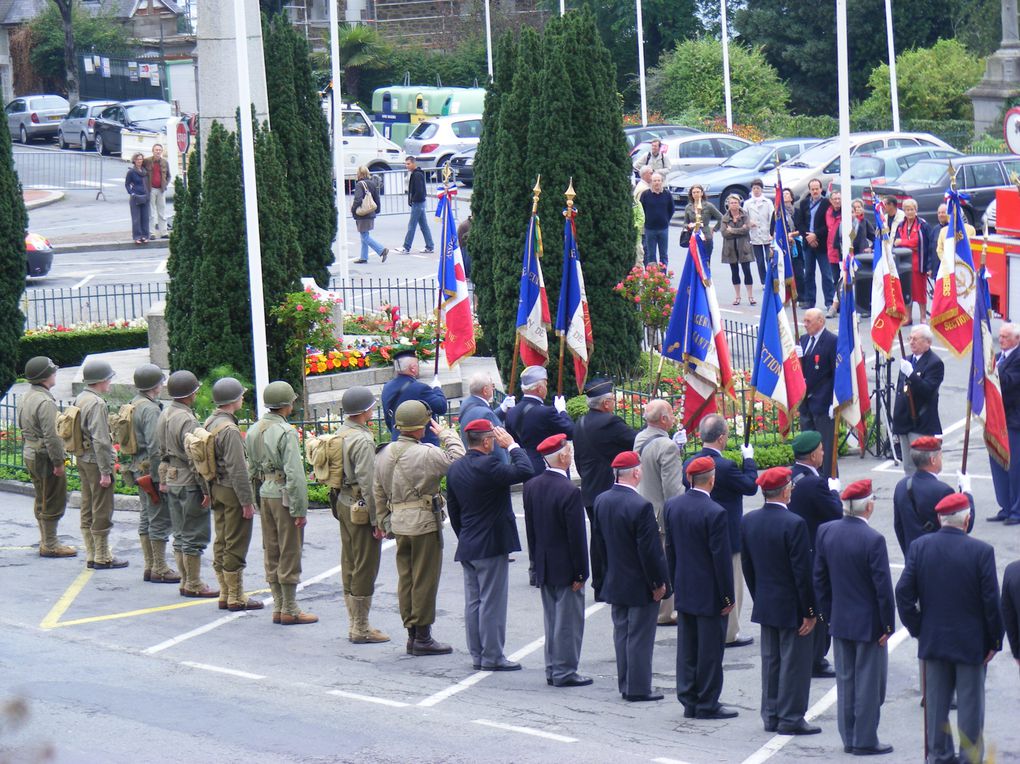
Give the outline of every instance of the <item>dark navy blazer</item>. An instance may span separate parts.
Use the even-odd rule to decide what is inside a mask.
[[[396,410],[402,402],[412,400],[423,401],[431,410],[434,417],[443,416],[447,411],[447,401],[441,389],[432,387],[408,375],[398,375],[384,385],[381,394],[381,401],[385,420],[393,441],[397,440],[400,434],[395,425],[394,419]],[[422,442],[439,445],[438,437],[427,427]]]
[[[680,612],[698,616],[720,616],[723,609],[735,602],[732,558],[726,511],[705,492],[693,488],[688,493],[669,498],[664,505],[664,523],[667,561],[673,582],[675,608]]]
[[[944,364],[934,351],[930,349],[919,357],[909,378],[900,372],[897,380],[893,416],[893,432],[897,434],[918,433],[926,435],[942,434],[938,408],[939,400],[939,388],[944,378]],[[917,417],[912,419],[910,415],[910,405],[905,389],[909,383]],[[904,458],[909,458],[909,454],[903,454]]]
[[[537,451],[537,446],[548,437],[560,433],[566,434],[568,439],[573,439],[574,423],[567,413],[558,413],[553,406],[546,405],[534,397],[525,395],[506,415],[506,425],[509,432],[526,451],[531,460],[535,476],[541,474],[545,468],[545,461]]]
[[[574,460],[581,478],[582,497],[586,507],[593,506],[596,497],[613,486],[614,478],[611,463],[619,453],[633,449],[637,432],[630,427],[618,416],[609,412],[589,411],[575,424],[573,440],[574,450]]]
[[[524,484],[523,499],[528,549],[536,585],[566,586],[578,581],[584,582],[589,576],[588,552],[584,510],[580,490],[563,474],[548,469]]]
[[[814,473],[807,466],[795,463],[792,468],[794,486],[791,499],[788,507],[790,511],[804,519],[807,525],[812,551],[816,548],[815,541],[819,527],[824,523],[841,519],[843,515],[841,502],[838,493],[829,489],[827,479]]]
[[[713,458],[716,468],[715,483],[710,497],[727,511],[731,551],[735,554],[741,552],[741,536],[740,527],[743,514],[743,497],[757,494],[757,466],[753,459],[744,459],[742,468],[712,448],[703,448],[684,462],[684,486],[690,488],[686,475],[687,466],[695,457],[706,456]]]
[[[819,613],[828,625],[832,637],[863,642],[877,641],[883,634],[891,635],[895,629],[895,603],[887,547],[884,536],[861,518],[846,517],[838,521],[827,523],[819,529],[815,547],[814,584]]]
[[[487,401],[476,395],[471,395],[462,401],[458,416],[458,420],[463,443],[468,449],[467,436],[464,427],[472,421],[483,419],[489,421],[495,426],[502,426],[505,416],[503,412],[493,410]],[[494,443],[493,453],[501,462],[508,463],[509,459],[506,450]]]
[[[1002,583],[1002,595],[1001,606],[1007,636],[1008,635],[1013,657],[1020,659],[1020,559],[1009,564],[1005,570]]]
[[[1002,394],[1008,429],[1013,430],[1020,430],[1020,349],[1014,349],[1007,358],[998,365],[998,373]]]
[[[902,554],[906,557],[909,546],[916,539],[924,535],[936,532],[940,526],[934,508],[941,499],[954,492],[951,487],[937,478],[933,473],[919,470],[912,476],[912,490],[914,501],[911,502],[907,486],[911,479],[909,475],[898,482],[894,491],[894,529]],[[971,497],[971,517],[969,530],[973,528],[974,514],[973,498]]]
[[[811,336],[805,333],[800,339],[800,345],[805,351],[801,364],[806,387],[806,395],[800,405],[801,409],[809,412],[813,415],[828,417],[828,410],[832,406],[837,347],[837,336],[827,329],[823,329],[810,353],[805,352]]]

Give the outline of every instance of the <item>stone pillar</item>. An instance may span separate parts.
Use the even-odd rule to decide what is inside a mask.
[[[975,136],[979,137],[987,132],[997,133],[1001,128],[1000,122],[1005,104],[1010,99],[1020,94],[1020,36],[1018,32],[1018,15],[1017,0],[1001,0],[1002,24],[1001,48],[987,59],[985,74],[981,82],[966,93],[973,103]]]
[[[234,0],[198,0],[200,24],[198,33],[197,52],[199,116],[199,127],[203,152],[212,122],[219,121],[231,132],[236,132],[235,114],[238,107],[237,66],[234,15]],[[269,119],[259,0],[240,0],[246,3],[246,10],[250,90],[256,116],[260,123]]]

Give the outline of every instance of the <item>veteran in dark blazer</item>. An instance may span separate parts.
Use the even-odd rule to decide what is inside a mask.
[[[494,410],[492,404],[495,388],[491,375],[485,372],[480,372],[471,376],[468,383],[469,396],[462,400],[458,417],[463,442],[467,450],[467,435],[464,428],[473,421],[477,419],[487,419],[495,427],[503,426],[506,416],[506,411],[513,407],[515,401],[512,396],[505,397],[499,407]],[[509,458],[505,450],[497,444],[494,448],[493,453],[502,463],[509,463]]]
[[[546,470],[526,483],[522,491],[532,584],[540,589],[544,616],[546,680],[549,685],[557,687],[589,686],[593,680],[577,673],[584,629],[585,594],[584,585],[589,575],[588,550],[584,511],[579,488],[574,485],[567,474],[573,455],[572,447],[564,434],[558,434],[546,439],[537,446],[546,463]]]
[[[412,400],[418,400],[426,405],[435,419],[447,413],[448,402],[436,378],[431,385],[419,380],[419,361],[413,349],[399,350],[393,357],[395,377],[384,385],[380,396],[385,422],[391,434],[391,439],[395,442],[401,435],[395,424],[395,412],[401,403]],[[427,428],[421,442],[439,446],[439,437]]]
[[[938,408],[939,404],[939,388],[943,381],[945,372],[943,362],[931,348],[934,336],[928,325],[921,324],[913,327],[909,335],[910,354],[900,362],[900,371],[896,386],[892,426],[893,432],[899,439],[905,474],[913,474],[915,467],[908,457],[910,445],[916,438],[925,435],[941,435],[942,431]]]
[[[468,645],[475,670],[507,671],[520,669],[520,664],[508,661],[504,655],[508,589],[508,553],[521,550],[515,516],[511,504],[510,487],[531,477],[533,470],[528,456],[504,429],[495,427],[486,419],[476,419],[465,427],[469,448],[465,456],[452,465],[447,475],[448,512],[458,543],[454,559],[462,564],[465,587],[465,625]],[[511,463],[505,464],[491,453],[497,443],[507,451]]]
[[[900,620],[918,641],[918,656],[923,662],[929,762],[957,762],[949,720],[950,705],[954,688],[957,696],[957,722],[961,739],[961,760],[982,761],[986,665],[1002,647],[1003,628],[994,553],[991,545],[967,535],[966,531],[972,511],[970,499],[962,493],[953,493],[941,500],[935,507],[941,526],[940,531],[917,538],[909,547],[904,570],[895,590]]]
[[[811,633],[816,621],[815,601],[812,579],[810,546],[806,522],[788,509],[793,487],[791,469],[776,466],[764,472],[757,478],[765,499],[764,507],[746,514],[741,523],[743,573],[753,600],[752,620],[761,625],[762,689],[761,714],[765,731],[794,735],[816,734],[821,728],[807,723],[804,717],[808,707],[813,649]]]
[[[743,600],[744,582],[741,561],[741,522],[744,496],[754,496],[759,489],[755,479],[759,476],[753,456],[753,446],[741,446],[743,460],[740,466],[721,454],[729,438],[729,428],[726,419],[715,413],[703,418],[699,424],[699,434],[704,447],[683,465],[685,470],[693,457],[710,456],[716,464],[716,479],[711,495],[712,499],[726,510],[731,548],[735,598],[734,608],[728,615],[726,647],[741,647],[752,644],[753,638],[739,633],[739,618]]]
[[[667,562],[673,583],[678,622],[678,634],[676,667],[677,695],[687,718],[718,719],[736,717],[738,712],[719,703],[723,682],[723,661],[727,617],[734,604],[732,560],[726,511],[710,498],[716,475],[715,462],[708,456],[692,459],[687,468],[687,477],[693,486],[687,493],[666,500],[663,521],[665,530]]]
[[[876,506],[870,479],[851,483],[842,493],[843,519],[825,524],[819,529],[816,541],[814,568],[814,582],[819,614],[828,625],[835,644],[838,726],[845,751],[859,755],[892,753],[892,746],[879,741],[877,732],[881,707],[884,702],[888,667],[888,640],[895,630],[895,604],[887,548],[884,536],[868,524]]]
[[[546,405],[544,401],[548,393],[548,381],[546,368],[539,366],[529,366],[521,373],[521,388],[523,395],[521,401],[516,403],[506,414],[506,428],[514,439],[525,449],[533,465],[533,475],[539,475],[544,469],[544,462],[536,447],[549,436],[562,433],[569,439],[573,437],[574,422],[566,412],[565,402],[561,396],[555,397],[553,406]]]
[[[831,454],[835,422],[829,412],[832,407],[837,343],[837,336],[826,328],[825,315],[820,309],[810,308],[803,314],[804,331],[796,348],[806,385],[806,394],[800,405],[800,431],[814,430],[820,433],[824,454],[823,462],[819,472],[826,477],[832,476]]]
[[[1020,340],[1020,325],[1005,322],[999,329],[1000,352],[996,360],[997,371],[1005,410],[1010,454],[1019,456],[1011,459],[1008,472],[990,455],[989,460],[997,504],[1000,511],[986,519],[995,522],[1002,522],[1006,525],[1020,524],[1020,352],[1015,352]]]
[[[1005,629],[1014,660],[1020,665],[1020,559],[1009,564],[1005,569],[1002,583],[1001,606]]]
[[[595,499],[593,539],[604,561],[604,571],[593,567],[593,583],[600,578],[603,599],[611,604],[619,689],[624,699],[632,702],[661,700],[664,696],[652,692],[652,659],[659,601],[671,592],[665,557],[652,505],[636,491],[641,477],[640,458],[636,452],[626,450],[612,461],[616,484]]]

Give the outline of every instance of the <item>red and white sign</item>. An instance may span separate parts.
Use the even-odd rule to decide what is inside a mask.
[[[1020,155],[1020,107],[1013,107],[1007,111],[1004,121],[1004,138],[1008,148],[1012,153]]]
[[[186,123],[182,121],[177,123],[176,132],[176,137],[178,150],[182,153],[186,153],[190,143],[190,135]]]

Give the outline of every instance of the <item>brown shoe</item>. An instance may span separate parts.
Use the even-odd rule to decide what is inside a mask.
[[[175,584],[181,582],[181,578],[176,571],[170,570],[162,574],[152,574],[148,580],[152,583],[158,583]]]
[[[146,582],[150,582],[151,580],[151,569],[145,569],[143,572],[143,581]]]
[[[228,610],[235,612],[241,611],[256,610],[264,609],[264,604],[262,601],[252,598],[248,598],[247,600],[241,603],[235,603],[228,605]]]
[[[55,547],[39,547],[39,556],[45,558],[64,558],[77,556],[77,549],[71,546],[59,545]]]
[[[279,624],[286,625],[293,625],[310,624],[318,622],[318,617],[312,614],[300,612],[296,616],[289,613],[281,613]]]
[[[272,614],[272,622],[275,624],[281,624],[282,615],[280,611],[274,611]]]
[[[218,598],[220,594],[219,591],[209,589],[207,585],[203,585],[201,589],[196,591],[192,591],[187,589],[182,589],[183,596],[193,598]]]
[[[431,634],[431,625],[427,626],[416,626],[415,638],[412,648],[412,655],[417,656],[444,655],[453,653],[450,645],[436,641]]]
[[[113,557],[107,562],[102,562],[96,561],[93,565],[94,569],[100,570],[125,568],[129,565],[128,561]]]

